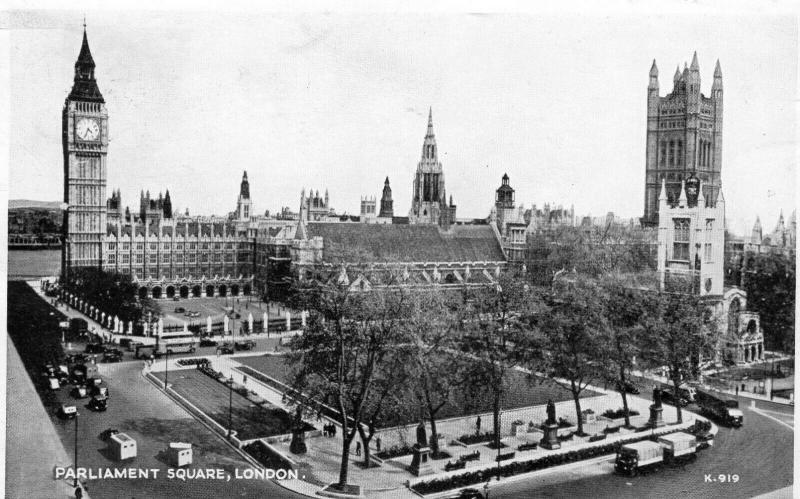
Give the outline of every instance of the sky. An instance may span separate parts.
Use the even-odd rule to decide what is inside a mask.
[[[782,209],[787,216],[796,204],[796,112],[798,47],[795,16],[684,10],[606,14],[565,11],[483,14],[445,12],[280,14],[254,11],[86,11],[87,30],[98,82],[109,113],[108,190],[120,188],[124,204],[138,210],[139,190],[170,191],[173,207],[194,214],[226,214],[235,208],[242,172],[247,170],[255,212],[298,209],[301,188],[327,191],[336,211],[358,214],[361,195],[380,197],[384,179],[390,177],[396,216],[408,215],[414,173],[420,157],[429,106],[433,108],[433,122],[448,193],[458,206],[458,217],[487,217],[503,174],[508,173],[518,203],[573,205],[579,215],[642,216],[644,191],[646,100],[649,68],[656,59],[663,96],[672,90],[672,74],[697,51],[703,93],[709,95],[715,61],[720,59],[724,85],[722,180],[730,229],[748,234],[757,214],[770,231]],[[61,111],[72,82],[83,31],[83,11],[13,11],[0,17],[9,34],[9,158],[8,194],[10,199],[60,200],[63,194]]]

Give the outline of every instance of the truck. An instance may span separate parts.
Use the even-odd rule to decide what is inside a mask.
[[[76,336],[80,336],[88,331],[88,323],[86,320],[79,318],[73,318],[69,320],[69,327],[70,333]]]
[[[136,345],[135,357],[141,359],[148,359],[154,355],[156,349],[155,345],[145,345],[139,344],[141,345]]]
[[[700,409],[702,414],[718,421],[723,424],[733,427],[738,428],[743,425],[743,413],[738,407],[738,401],[730,399],[724,399],[709,392],[698,390],[696,396],[696,401]]]
[[[664,460],[669,463],[681,463],[694,460],[696,458],[697,442],[695,436],[684,432],[676,432],[659,437],[658,443],[664,448]]]
[[[615,468],[617,472],[635,476],[641,471],[657,468],[661,463],[679,463],[692,460],[696,457],[697,443],[696,439],[693,435],[683,432],[677,432],[659,437],[658,442],[647,440],[622,445],[618,451],[615,461]]]

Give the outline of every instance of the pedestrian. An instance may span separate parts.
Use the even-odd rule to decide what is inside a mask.
[[[379,454],[381,451],[381,439],[382,438],[378,437],[376,439],[376,450]]]
[[[480,434],[481,426],[481,418],[479,415],[476,420],[476,434]]]
[[[83,492],[80,486],[77,486],[74,493],[76,499],[81,499],[83,496]]]
[[[335,424],[331,424],[331,436],[334,437],[335,437],[337,432]]]
[[[357,441],[356,446],[355,456],[360,456],[361,454],[361,442],[359,441]]]

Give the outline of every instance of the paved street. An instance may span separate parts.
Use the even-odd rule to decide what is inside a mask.
[[[163,477],[169,467],[162,453],[170,442],[190,442],[194,444],[194,463],[190,468],[222,468],[231,473],[237,468],[242,470],[251,467],[219,437],[193,418],[142,377],[140,362],[127,362],[103,366],[101,373],[110,389],[109,409],[103,413],[94,413],[84,407],[85,401],[79,403],[79,467],[117,467],[158,468],[162,470],[157,479],[115,480],[91,480],[87,487],[93,498],[156,497],[173,498],[177,494],[195,497],[300,497],[291,494],[272,482],[256,480],[233,480],[229,482],[203,479],[184,482]],[[110,427],[116,428],[137,440],[138,455],[132,462],[118,463],[112,460],[99,436],[102,431]],[[74,422],[56,420],[56,428],[67,450],[72,453],[74,437]],[[67,391],[63,390],[58,396],[68,399]]]
[[[745,414],[745,424],[740,430],[721,427],[713,447],[701,452],[696,461],[681,469],[666,469],[643,476],[632,478],[610,474],[614,465],[609,462],[594,465],[587,469],[552,474],[537,480],[500,485],[492,489],[491,498],[568,497],[576,498],[613,497],[627,498],[662,497],[724,498],[728,499],[749,498],[792,485],[793,452],[791,443],[794,437],[793,431],[786,426],[757,412],[769,410],[769,415],[786,422],[793,417],[793,408],[768,402],[756,402],[756,411],[752,410],[748,400],[740,404]],[[706,473],[717,479],[720,474],[739,474],[739,483],[705,482]]]

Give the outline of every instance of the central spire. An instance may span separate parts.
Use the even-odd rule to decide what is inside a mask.
[[[427,129],[426,138],[430,137],[433,138],[434,136],[432,117],[432,107],[433,106],[429,107],[429,113]]]

